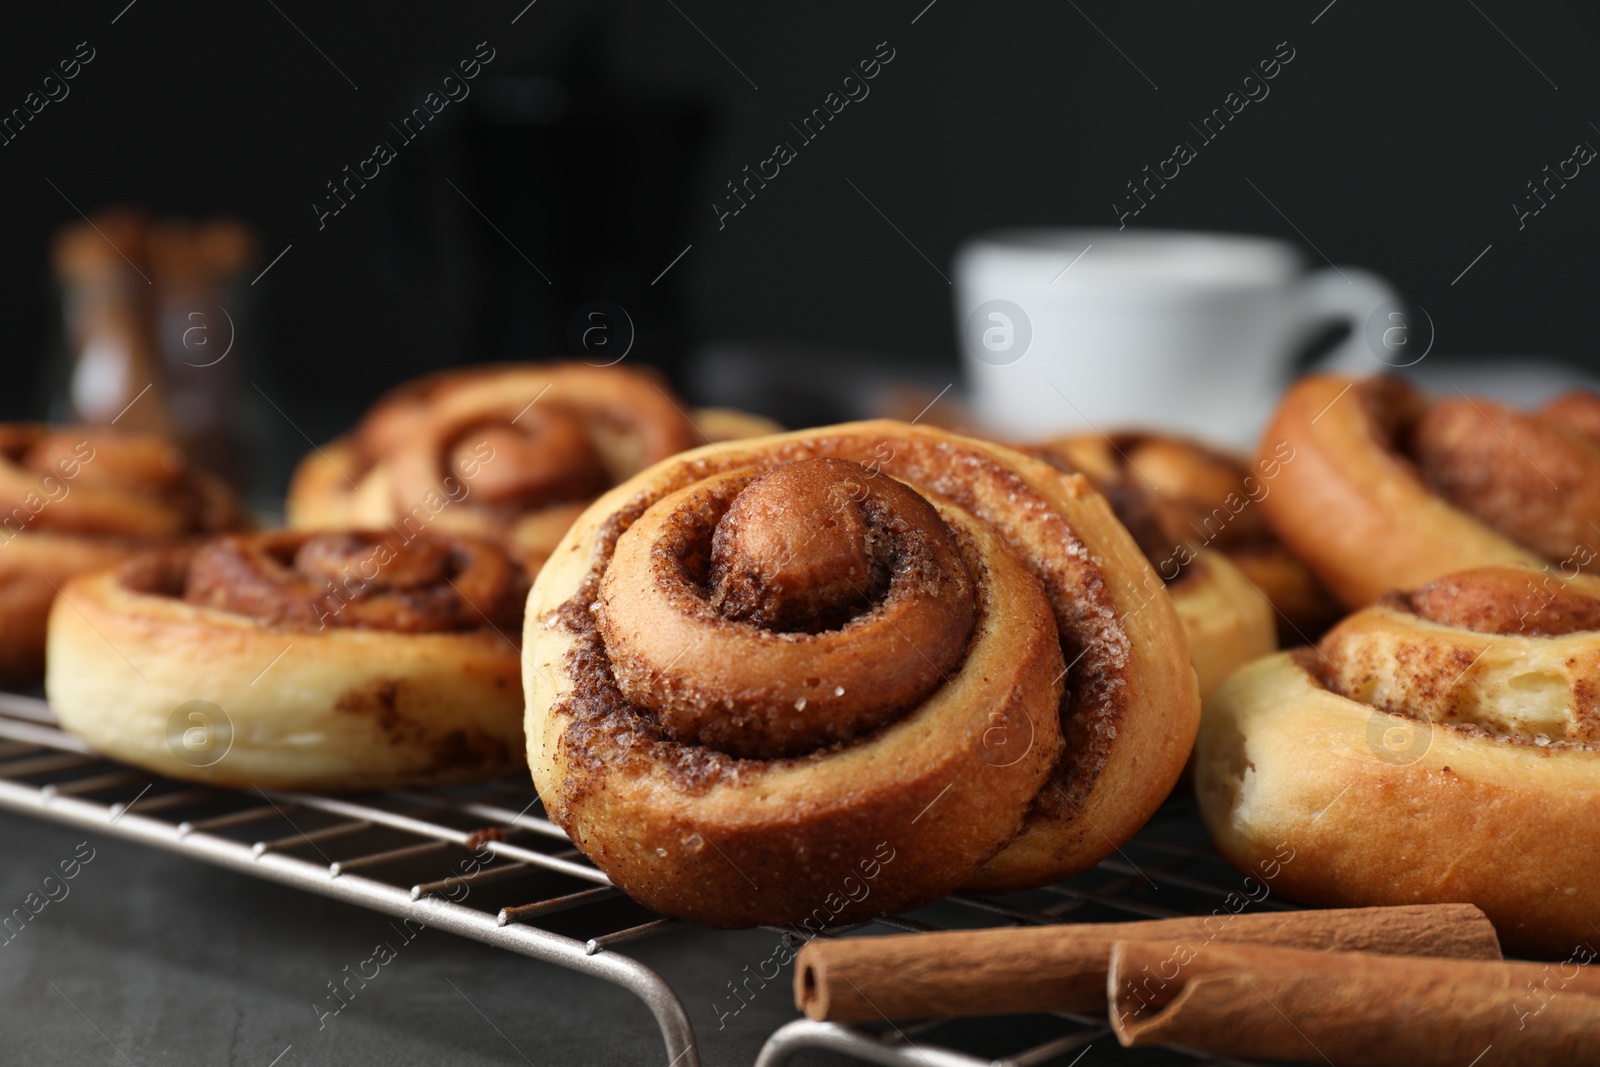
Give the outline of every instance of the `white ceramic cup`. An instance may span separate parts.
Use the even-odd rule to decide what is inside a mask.
[[[1407,365],[1423,342],[1402,328],[1408,316],[1392,286],[1374,274],[1348,266],[1309,271],[1299,252],[1285,241],[1249,236],[1140,230],[1039,229],[1000,232],[975,238],[957,253],[954,278],[957,322],[966,372],[977,414],[995,432],[1022,438],[1081,429],[1164,428],[1239,446],[1252,445],[1291,373],[1291,360],[1312,335],[1338,321],[1348,321],[1352,331],[1320,365],[1361,373]]]

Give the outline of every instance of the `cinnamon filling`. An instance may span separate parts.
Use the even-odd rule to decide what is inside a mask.
[[[1328,690],[1355,701],[1418,720],[1477,728],[1497,737],[1539,744],[1592,742],[1600,738],[1600,653],[1567,638],[1600,629],[1600,597],[1538,572],[1510,567],[1486,567],[1450,575],[1415,591],[1392,594],[1335,626],[1314,649],[1301,649],[1297,660]],[[1413,617],[1437,627],[1406,622]]]
[[[472,487],[487,505],[525,509],[589,498],[605,490],[609,478],[599,455],[577,416],[553,406],[541,409],[535,405],[512,422],[484,421],[464,428],[443,451],[445,470],[460,475],[473,471]]]
[[[472,410],[418,425],[412,438],[396,446],[391,456],[393,502],[402,512],[432,498],[508,519],[531,510],[593,498],[611,484],[608,472],[580,417],[554,404],[527,406],[521,412]]]
[[[1600,395],[1583,390],[1572,390],[1548,402],[1541,410],[1542,415],[1593,443],[1600,444]]]
[[[674,400],[650,372],[557,363],[543,367],[510,365],[439,373],[401,386],[378,400],[353,435],[366,469],[386,471],[391,507],[402,514],[427,501],[433,511],[449,498],[452,529],[486,529],[501,537],[520,519],[545,510],[587,502],[633,472],[695,445],[695,431]]]
[[[1231,456],[1194,443],[1149,437],[1131,439],[1124,447],[1127,468],[1125,480],[1144,479],[1156,497],[1155,508],[1167,537],[1205,543],[1226,551],[1236,547],[1271,539],[1262,512],[1242,502],[1251,501],[1250,470]]]
[[[464,538],[417,537],[406,541],[391,533],[365,532],[305,533],[224,536],[193,550],[186,562],[129,568],[123,575],[124,584],[141,591],[179,596],[189,603],[253,618],[273,627],[316,631],[329,627],[375,629],[407,633],[461,632],[496,628],[511,639],[517,634],[528,581],[521,567],[491,545]]]
[[[1600,398],[1586,393],[1570,393],[1531,413],[1487,399],[1455,396],[1429,403],[1418,391],[1398,379],[1377,377],[1356,386],[1381,444],[1411,464],[1420,479],[1447,501],[1526,548],[1557,562],[1567,557],[1600,530]]]
[[[1539,573],[1508,567],[1484,567],[1446,576],[1414,592],[1390,594],[1387,601],[1417,616],[1442,625],[1483,634],[1541,636],[1556,636],[1600,629],[1600,599],[1555,581],[1542,581]]]

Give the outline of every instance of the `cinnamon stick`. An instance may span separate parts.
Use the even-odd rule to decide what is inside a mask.
[[[1276,944],[1302,948],[1497,960],[1501,954],[1496,932],[1481,910],[1467,903],[1276,913],[1212,915],[1167,920],[955,931],[811,942],[798,954],[795,975],[796,1006],[812,1019],[848,1022],[890,1019],[917,1019],[1046,1011],[1099,1011],[1105,1007],[1107,965],[1112,944],[1127,939],[1167,945],[1167,954],[1195,950],[1212,941]]]
[[[1343,1067],[1454,1067],[1534,1064],[1559,1067],[1600,1063],[1600,969],[1575,963],[1547,964],[1339,953],[1213,942],[1189,957],[1173,956],[1169,942],[1118,942],[1111,952],[1108,992],[1112,1025],[1123,1046],[1175,1045],[1216,1055],[1336,1063]]]

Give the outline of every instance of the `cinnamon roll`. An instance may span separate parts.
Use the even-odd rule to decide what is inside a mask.
[[[218,480],[189,466],[182,452],[160,438],[95,429],[0,423],[0,679],[16,682],[34,681],[43,673],[46,624],[51,604],[60,588],[75,575],[111,566],[140,549],[186,537],[241,527],[245,518],[234,495]]]
[[[50,619],[47,696],[62,725],[108,755],[167,775],[235,786],[346,790],[461,781],[507,773],[521,766],[520,618],[529,581],[522,566],[489,541],[431,533],[408,538],[387,530],[245,534],[139,555],[113,570],[78,579],[66,587]]]
[[[1198,703],[1178,620],[1166,597],[1144,597],[1150,566],[1089,484],[1001,446],[884,420],[705,447],[664,462],[605,494],[571,529],[536,580],[525,619],[528,759],[550,815],[629,895],[662,912],[725,927],[777,922],[833,923],[927,903],[961,886],[992,892],[1048,883],[1090,866],[1143,824],[1177,779],[1192,739]]]
[[[1081,472],[1103,494],[1146,555],[1182,620],[1203,701],[1236,668],[1276,649],[1279,629],[1292,633],[1322,626],[1314,579],[1265,532],[1255,503],[1270,485],[1230,456],[1190,441],[1154,434],[1126,432],[1062,437],[1032,447],[1030,451],[1062,470]]]
[[[1244,870],[1284,845],[1294,852],[1273,886],[1295,900],[1330,906],[1470,902],[1487,912],[1509,947],[1527,953],[1562,956],[1593,937],[1600,895],[1600,640],[1600,580],[1496,565],[1447,575],[1415,591],[1389,594],[1340,623],[1315,647],[1272,656],[1237,673],[1208,701],[1197,746],[1196,788],[1203,816],[1220,851]]]
[[[1291,447],[1298,458],[1285,466],[1275,492],[1262,503],[1272,527],[1346,605],[1359,608],[1391,589],[1413,588],[1457,570],[1497,564],[1540,566],[1548,562],[1573,575],[1594,560],[1600,547],[1600,395],[1576,391],[1532,412],[1464,394],[1431,399],[1397,377],[1353,379],[1318,374],[1301,380],[1288,392],[1266,433],[1262,448]]]
[[[783,432],[783,427],[774,421],[763,416],[735,409],[722,407],[696,408],[692,414],[692,422],[697,434],[697,443],[731,441]]]
[[[707,413],[704,434],[682,404],[651,373],[575,363],[492,366],[437,373],[398,387],[378,401],[352,433],[312,452],[302,461],[291,483],[287,504],[290,524],[298,528],[391,527],[404,533],[432,529],[489,537],[503,544],[534,572],[574,519],[601,492],[663,458],[711,440],[777,429],[767,420],[717,408]]]

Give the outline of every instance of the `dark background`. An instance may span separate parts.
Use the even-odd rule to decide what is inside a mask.
[[[262,265],[292,245],[250,295],[241,366],[308,437],[332,436],[384,387],[440,365],[561,355],[572,310],[595,297],[627,307],[639,332],[632,359],[661,365],[696,399],[721,398],[783,362],[816,366],[806,396],[775,413],[790,420],[832,417],[849,367],[919,375],[936,387],[956,374],[948,267],[957,244],[977,230],[1009,224],[1112,224],[1127,181],[1157,160],[1284,40],[1296,51],[1292,65],[1130,225],[1252,231],[1311,243],[1310,261],[1363,264],[1387,276],[1432,315],[1440,354],[1536,352],[1592,364],[1590,271],[1600,180],[1585,171],[1519,233],[1511,203],[1581,140],[1599,145],[1595,10],[1582,4],[1307,2],[1226,5],[1073,3],[973,4],[970,0],[752,5],[696,0],[325,6],[282,0],[215,6],[117,0],[10,13],[0,43],[0,112],[18,106],[56,62],[87,40],[98,55],[0,156],[0,195],[8,221],[0,261],[7,339],[0,417],[43,414],[60,315],[45,250],[56,226],[110,204],[137,204],[168,215],[238,214],[259,232]],[[344,165],[353,165],[483,40],[496,51],[467,102],[451,106],[322,231],[312,206]],[[883,40],[896,51],[862,102],[850,105],[749,207],[719,230],[712,204],[746,163],[754,164]],[[1488,244],[1492,248],[1457,285],[1451,283]]]
[[[1131,225],[1257,232],[1309,243],[1307,259],[1372,267],[1428,311],[1438,334],[1433,358],[1537,352],[1598,369],[1589,322],[1600,176],[1585,171],[1519,233],[1512,202],[1581,140],[1600,146],[1596,11],[1590,5],[1492,0],[1399,5],[1357,0],[1211,5],[897,0],[894,4],[553,0],[362,6],[267,0],[221,5],[99,0],[8,11],[0,38],[0,114],[8,113],[84,40],[97,57],[0,155],[0,308],[8,333],[0,360],[0,419],[43,415],[50,408],[61,313],[46,250],[56,227],[115,203],[193,217],[234,213],[258,231],[262,266],[292,246],[235,308],[249,327],[233,364],[241,369],[240,422],[264,428],[268,486],[307,445],[340,432],[379,391],[429,369],[477,361],[562,355],[572,311],[592,298],[625,306],[639,329],[633,360],[661,365],[696,401],[739,399],[799,424],[848,414],[851,383],[866,372],[919,378],[935,390],[958,373],[947,274],[954,249],[973,232],[1004,225],[1115,225],[1112,202],[1284,40],[1296,59]],[[85,899],[28,931],[0,965],[0,1062],[122,1063],[89,1027],[101,1026],[139,1060],[158,1049],[173,1062],[266,1063],[292,1040],[295,1062],[519,1062],[439,982],[449,975],[541,1062],[614,1062],[622,1049],[644,1063],[660,1040],[641,1010],[618,991],[440,935],[323,1041],[307,1001],[379,928],[371,914],[101,838],[103,856],[76,889]],[[451,106],[322,231],[311,204],[483,40],[497,53],[465,103]],[[720,231],[711,203],[884,40],[896,58],[780,178]],[[768,950],[767,934],[706,943],[647,942],[639,955],[674,981],[711,989]],[[81,836],[56,825],[10,816],[0,821],[6,907],[33,889],[37,859],[67,855]],[[747,1062],[772,1028],[793,1017],[782,997],[768,997],[727,1036],[707,1020],[708,996],[691,1004],[714,1063]]]

